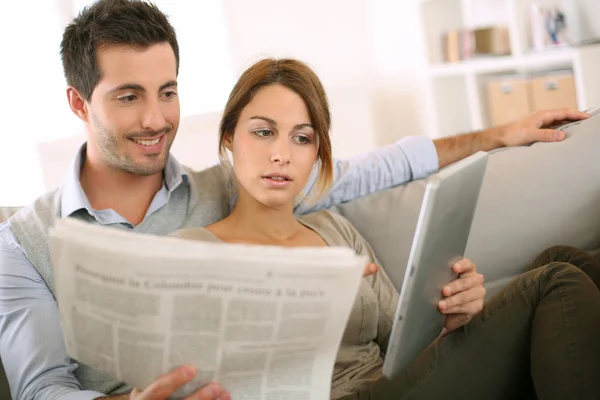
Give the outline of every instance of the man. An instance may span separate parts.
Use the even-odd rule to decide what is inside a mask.
[[[107,394],[119,399],[164,399],[194,377],[195,369],[185,366],[160,378],[142,392],[134,390],[68,358],[63,341],[49,257],[47,230],[55,219],[69,216],[93,223],[161,235],[186,226],[208,225],[222,218],[229,212],[232,200],[227,191],[227,177],[219,166],[199,173],[185,169],[168,153],[178,128],[180,113],[177,95],[178,45],[174,31],[164,15],[154,6],[138,0],[100,0],[79,15],[64,31],[61,52],[67,84],[67,97],[73,113],[85,123],[88,137],[61,187],[45,195],[0,226],[0,351],[14,399],[93,399]],[[335,167],[336,181],[329,195],[316,204],[299,204],[297,213],[310,212],[426,176],[442,167],[478,151],[542,141],[561,141],[565,134],[549,129],[541,129],[558,121],[583,119],[588,115],[572,110],[556,110],[537,113],[513,124],[480,132],[435,141],[422,137],[406,138],[395,144],[347,161],[337,161]],[[209,385],[196,393],[196,399],[225,399],[229,396],[217,385]]]

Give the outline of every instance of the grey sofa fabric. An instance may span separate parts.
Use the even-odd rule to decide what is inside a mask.
[[[489,295],[493,294],[521,272],[525,271],[539,252],[551,246],[560,244],[578,247],[596,254],[600,246],[600,162],[596,159],[600,145],[600,114],[587,120],[564,127],[569,138],[559,143],[538,143],[528,146],[498,150],[490,154],[487,168],[465,255],[474,261],[485,276]],[[385,268],[405,268],[423,193],[424,181],[416,181],[404,186],[356,200],[338,207],[338,211],[351,221],[371,244]]]
[[[600,246],[600,163],[597,156],[600,145],[600,116],[595,116],[587,120],[564,128],[568,135],[567,140],[559,143],[537,143],[531,146],[500,150],[490,155],[487,169],[466,252],[485,272],[487,281],[500,282],[523,271],[542,249],[558,244],[571,245],[594,253]]]
[[[0,207],[0,223],[3,222],[7,221],[10,217],[20,209],[20,207]]]

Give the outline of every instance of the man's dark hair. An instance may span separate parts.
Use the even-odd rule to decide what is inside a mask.
[[[141,49],[145,49],[157,43],[167,42],[171,45],[176,59],[177,73],[179,68],[179,49],[175,31],[165,14],[153,4],[140,0],[99,0],[84,8],[79,14],[66,28],[63,35],[60,52],[65,76],[67,83],[77,89],[86,101],[90,100],[92,93],[101,78],[101,73],[97,60],[97,50],[103,46],[112,45],[123,45]]]

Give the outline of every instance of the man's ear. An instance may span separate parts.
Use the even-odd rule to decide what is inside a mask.
[[[87,104],[83,96],[72,86],[68,86],[66,91],[69,105],[73,113],[84,122],[88,122],[89,112]]]

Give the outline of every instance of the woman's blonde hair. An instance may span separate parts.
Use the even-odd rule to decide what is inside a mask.
[[[242,111],[260,89],[268,85],[279,84],[293,91],[301,97],[307,106],[316,135],[318,147],[317,158],[319,165],[319,174],[313,195],[317,198],[324,194],[330,187],[333,181],[333,164],[330,138],[329,134],[331,123],[331,119],[327,97],[321,82],[314,72],[306,63],[293,59],[263,59],[253,65],[244,72],[235,85],[226,104],[220,126],[219,135],[219,156],[223,164],[228,165],[226,142],[231,139]]]

